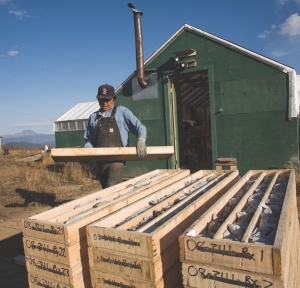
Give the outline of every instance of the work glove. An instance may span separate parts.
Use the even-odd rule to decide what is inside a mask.
[[[85,148],[93,148],[92,144],[88,141],[86,141],[84,147]]]
[[[137,155],[139,158],[143,158],[148,155],[147,154],[146,140],[144,137],[139,137],[137,142],[136,149]]]

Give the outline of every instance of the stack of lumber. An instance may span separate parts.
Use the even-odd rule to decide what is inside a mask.
[[[115,212],[110,214],[87,226],[87,240],[92,284],[92,288],[109,287],[169,288],[182,287],[181,262],[180,264],[178,237],[188,227],[239,180],[238,171],[223,171],[201,170],[151,194]]]
[[[161,170],[159,169],[140,176],[69,202],[47,211],[24,219],[22,221],[23,239],[27,271],[30,288],[37,287],[86,288],[91,287],[90,271],[88,259],[88,250],[86,232],[86,226],[91,223],[132,203],[191,174],[189,170]]]
[[[296,195],[295,175],[294,170],[251,170],[245,176],[204,213],[183,233],[179,236],[180,258],[182,265],[183,283],[185,288],[196,287],[210,288],[255,287],[293,288],[299,287],[299,247],[298,243],[299,229]]]

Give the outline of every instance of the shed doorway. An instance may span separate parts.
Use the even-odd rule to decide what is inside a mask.
[[[173,117],[173,128],[175,151],[175,159],[177,168],[188,169],[193,173],[199,170],[213,169],[212,158],[211,124],[210,113],[210,106],[209,83],[208,70],[204,70],[191,73],[182,74],[170,77]]]

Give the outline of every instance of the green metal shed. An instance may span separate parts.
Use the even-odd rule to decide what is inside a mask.
[[[215,168],[215,159],[222,157],[236,157],[240,176],[250,170],[280,168],[289,160],[298,166],[299,152],[299,100],[296,71],[292,68],[192,26],[185,24],[169,39],[144,63],[144,74],[147,85],[144,89],[139,85],[138,70],[128,77],[116,91],[117,97],[116,104],[128,107],[142,122],[148,128],[147,146],[175,145],[175,154],[169,161],[149,161],[127,162],[124,177],[132,177],[156,169],[190,168],[192,171]],[[56,143],[57,147],[76,147],[80,141],[73,145],[69,139],[68,132],[55,131]],[[83,130],[74,138],[83,136]],[[131,138],[132,145],[135,145],[135,139]]]

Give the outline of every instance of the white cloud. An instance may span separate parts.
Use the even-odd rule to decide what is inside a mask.
[[[273,31],[276,27],[277,26],[273,25],[271,26],[271,30],[267,30],[263,31],[264,32],[256,36],[259,38],[266,38],[272,31],[273,33]]]
[[[9,56],[13,56],[11,57],[18,55],[19,53],[19,51],[15,50],[11,50],[7,52]]]
[[[280,25],[280,29],[279,34],[284,35],[288,35],[293,36],[300,35],[300,14],[299,16],[297,12],[286,19],[285,22]]]
[[[275,57],[280,57],[288,54],[290,53],[285,51],[279,50],[275,50],[271,52],[271,55]]]
[[[9,14],[13,14],[14,15],[18,18],[20,18],[20,19],[24,17],[28,18],[32,18],[30,17],[32,16],[28,15],[27,11],[23,10],[12,10],[8,11]]]
[[[289,1],[287,0],[276,0],[276,5],[283,6]],[[300,0],[294,0],[294,2],[296,2],[299,6],[300,4]]]
[[[282,6],[289,0],[277,0],[276,3],[278,5]],[[296,1],[297,1],[298,0],[296,0]]]
[[[0,0],[0,5],[6,4],[7,3],[11,1],[9,0]]]

